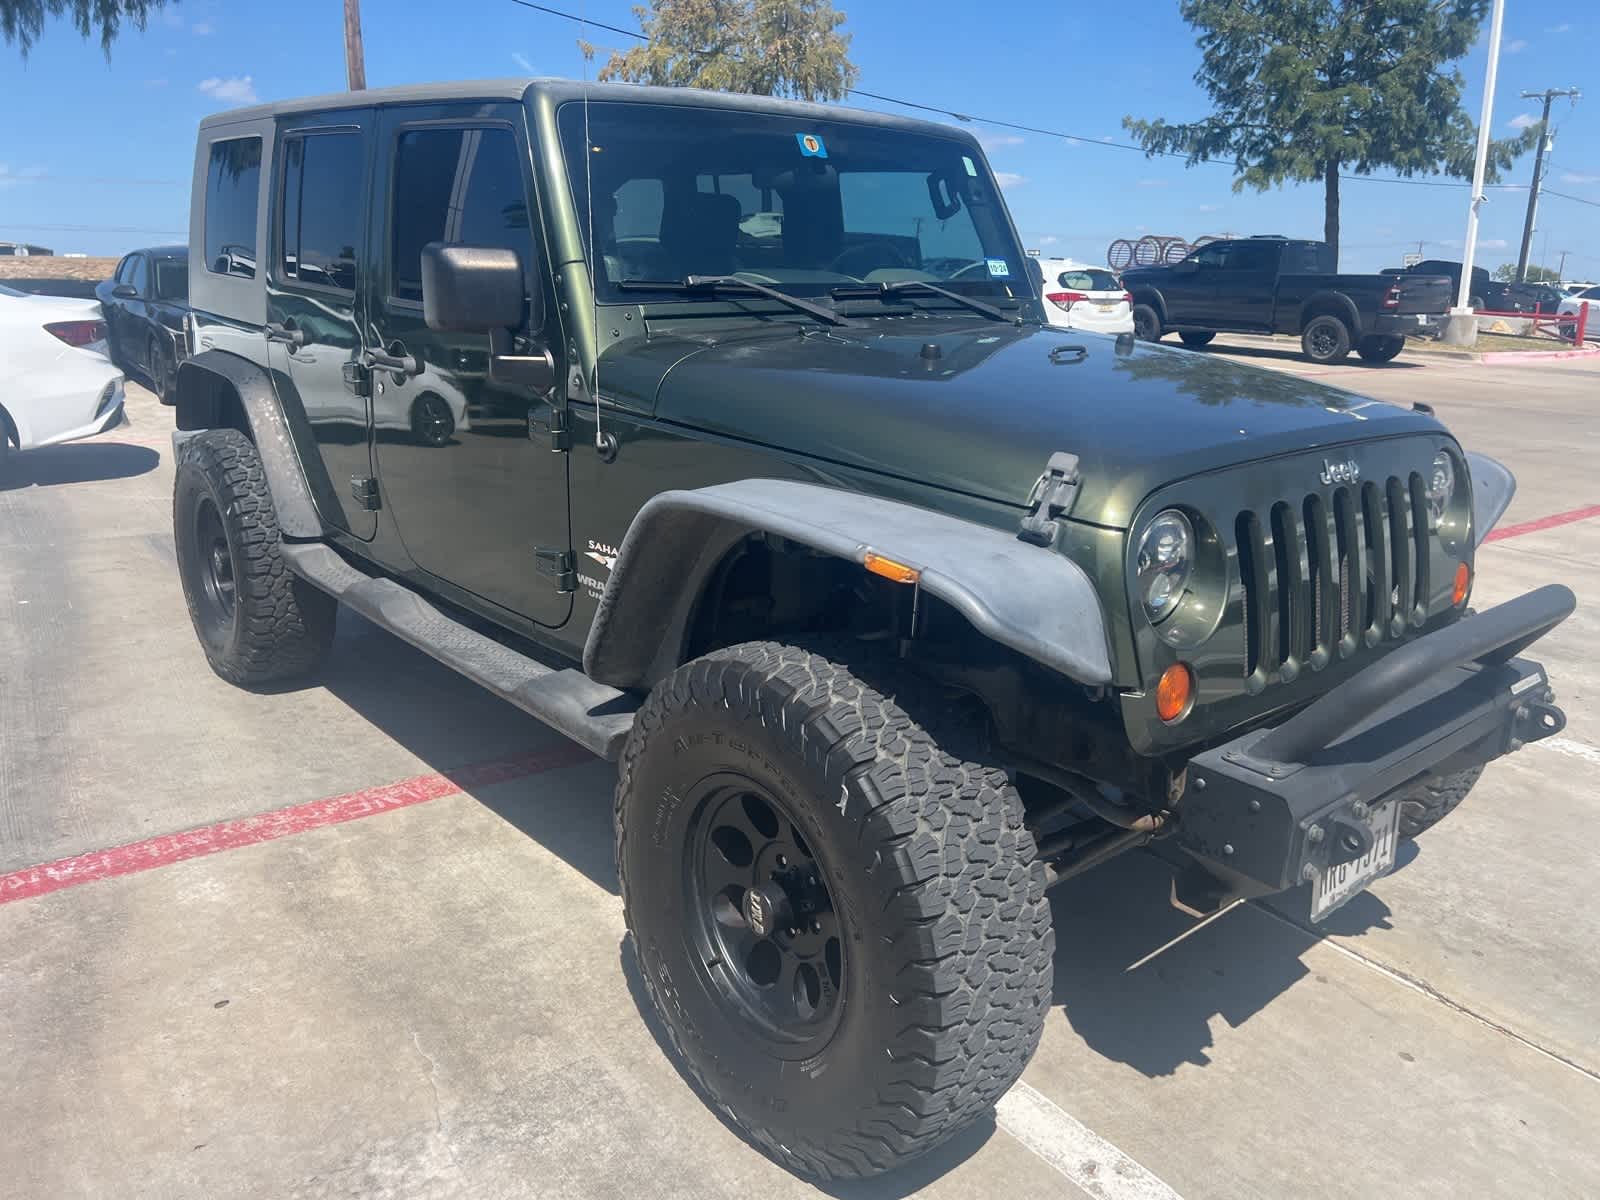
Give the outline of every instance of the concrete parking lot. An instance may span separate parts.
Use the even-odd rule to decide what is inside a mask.
[[[29,455],[0,495],[0,1120],[6,1144],[2,1196],[802,1196],[817,1190],[772,1166],[705,1108],[676,1070],[644,1011],[617,897],[610,822],[613,769],[346,612],[328,671],[314,686],[253,695],[213,677],[191,632],[176,574],[170,528],[170,412],[134,386],[128,425],[99,439]],[[1236,908],[1136,970],[1129,966],[1195,925],[1167,905],[1167,868],[1151,856],[1129,855],[1052,893],[1058,928],[1056,998],[1039,1054],[993,1124],[981,1126],[906,1173],[833,1193],[852,1196],[1092,1195],[1097,1197],[1600,1196],[1600,909],[1592,902],[1600,741],[1599,610],[1587,601],[1600,583],[1600,359],[1495,368],[1405,354],[1389,367],[1312,367],[1270,344],[1222,338],[1209,352],[1438,411],[1466,445],[1505,460],[1521,483],[1499,538],[1479,553],[1479,607],[1553,580],[1579,592],[1579,612],[1538,647],[1571,721],[1564,734],[1495,766],[1458,813],[1402,854],[1401,868],[1311,933],[1302,895]]]

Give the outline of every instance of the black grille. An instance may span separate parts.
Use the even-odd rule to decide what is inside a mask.
[[[1293,680],[1304,669],[1316,670],[1425,622],[1429,593],[1429,514],[1421,474],[1414,474],[1340,487],[1327,494],[1309,494],[1298,502],[1278,501],[1265,512],[1249,509],[1238,514],[1235,525],[1245,640],[1244,674],[1251,691],[1272,682]]]

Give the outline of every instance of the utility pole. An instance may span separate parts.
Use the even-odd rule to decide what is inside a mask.
[[[1504,0],[1493,0],[1490,27],[1485,84],[1479,123],[1470,204],[1463,251],[1463,265],[1455,304],[1448,316],[1443,338],[1447,344],[1474,345],[1477,338],[1477,320],[1468,303],[1472,281],[1471,277],[1479,222],[1479,208],[1486,200],[1483,190],[1503,24]]]
[[[1524,283],[1539,197],[1543,179],[1543,168],[1546,155],[1552,146],[1552,139],[1549,127],[1550,111],[1553,98],[1570,97],[1574,102],[1581,97],[1578,88],[1561,89],[1547,89],[1542,92],[1525,91],[1521,93],[1522,98],[1542,99],[1541,135],[1537,151],[1515,278],[1518,283]]]
[[[359,7],[359,0],[344,0],[344,34],[348,84],[349,90],[366,90],[363,43]]]
[[[1565,259],[1571,251],[1568,250],[1559,250],[1560,258],[1560,263],[1558,267],[1557,278],[1558,281],[1566,279],[1564,268]]]

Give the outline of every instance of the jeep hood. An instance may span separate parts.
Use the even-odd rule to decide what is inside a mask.
[[[1124,528],[1141,500],[1157,487],[1188,476],[1274,455],[1442,429],[1427,415],[1218,356],[1059,329],[936,316],[864,319],[858,327],[829,329],[766,323],[716,334],[655,334],[613,346],[601,365],[641,403],[653,401],[657,419],[830,463],[883,474],[1021,507],[1053,451],[1078,454],[1082,479],[1073,519]]]

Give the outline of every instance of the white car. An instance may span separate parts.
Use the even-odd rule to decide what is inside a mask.
[[[1094,267],[1061,258],[1042,258],[1038,261],[1044,277],[1043,295],[1045,311],[1052,326],[1110,334],[1133,333],[1132,298],[1115,273],[1104,267]]]
[[[1570,316],[1575,320],[1571,322],[1561,321],[1560,326],[1564,335],[1572,336],[1576,326],[1575,319],[1581,311],[1586,308],[1585,340],[1600,340],[1600,285],[1594,285],[1577,291],[1561,301],[1557,312],[1563,317]]]
[[[92,436],[120,424],[123,415],[124,377],[107,356],[106,332],[99,303],[94,301],[29,295],[0,285],[0,459],[14,449],[24,451]]]

